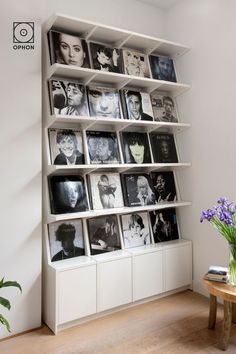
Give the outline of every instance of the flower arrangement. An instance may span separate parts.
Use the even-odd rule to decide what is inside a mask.
[[[231,203],[225,198],[221,198],[216,202],[219,204],[212,209],[209,209],[202,212],[200,220],[202,222],[205,220],[209,221],[230,244],[236,244],[236,204]]]
[[[202,212],[200,220],[202,222],[205,220],[209,221],[229,243],[230,255],[229,269],[228,280],[231,285],[236,286],[236,204],[231,203],[225,198],[221,198],[217,201],[217,205],[212,209],[207,210]]]

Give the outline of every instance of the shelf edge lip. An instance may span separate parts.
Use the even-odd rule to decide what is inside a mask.
[[[68,173],[72,172],[75,170],[88,170],[88,173],[90,169],[95,170],[110,169],[114,170],[115,169],[125,169],[127,168],[129,170],[139,168],[143,168],[143,169],[152,167],[153,168],[165,168],[173,167],[173,168],[177,167],[181,168],[182,167],[191,167],[191,163],[189,162],[181,162],[179,163],[163,163],[157,164],[159,163],[138,164],[111,164],[113,165],[107,164],[108,165],[103,164],[97,165],[93,164],[75,165],[47,165],[46,167],[47,173],[48,175],[52,174],[57,171],[68,171]]]
[[[132,213],[137,212],[146,212],[156,210],[161,210],[167,208],[177,208],[187,206],[191,206],[193,202],[178,200],[180,201],[172,202],[166,202],[145,206],[129,207],[125,206],[118,211],[116,207],[114,210],[110,209],[102,210],[92,210],[84,212],[79,213],[61,214],[49,214],[46,218],[46,224],[48,224],[59,221],[68,220],[80,219],[84,218],[86,219],[103,216],[112,215],[120,215]]]
[[[101,124],[107,125],[111,124],[117,126],[124,124],[129,124],[129,127],[136,126],[154,127],[167,128],[190,128],[192,123],[178,122],[172,122],[154,121],[156,120],[150,121],[141,121],[131,120],[123,118],[105,118],[101,117],[83,116],[77,116],[73,117],[66,115],[53,114],[49,114],[45,120],[45,128],[51,128],[53,124],[58,123],[80,124],[87,123],[94,123],[95,126]],[[90,131],[93,128],[91,127]]]
[[[191,85],[186,83],[178,82],[174,82],[162,80],[159,80],[151,78],[147,78],[129,75],[121,73],[115,73],[97,70],[92,68],[86,68],[76,67],[68,65],[56,63],[52,63],[54,64],[48,66],[47,76],[46,78],[47,80],[54,79],[59,79],[60,73],[58,73],[60,70],[63,71],[76,74],[76,73],[83,72],[88,74],[96,74],[96,79],[95,77],[96,82],[99,82],[99,77],[105,76],[110,77],[129,80],[136,80],[142,83],[146,83],[155,84],[159,83],[161,89],[161,85],[167,85],[171,87],[190,89]],[[77,79],[75,75],[74,80]],[[91,81],[92,85],[93,81]]]

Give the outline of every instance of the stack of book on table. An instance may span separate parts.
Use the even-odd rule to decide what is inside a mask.
[[[206,275],[205,274],[205,279],[213,281],[223,282],[227,282],[228,267],[216,266],[210,266],[208,271]]]

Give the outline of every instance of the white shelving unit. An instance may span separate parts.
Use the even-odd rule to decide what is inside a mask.
[[[164,55],[176,59],[189,50],[187,46],[156,38],[99,24],[78,19],[73,17],[56,14],[44,26],[44,77],[43,81],[44,111],[43,123],[44,133],[44,215],[45,229],[43,241],[43,258],[44,320],[54,333],[64,328],[108,312],[115,308],[131,306],[135,302],[143,301],[147,299],[165,295],[191,286],[192,280],[192,257],[191,242],[183,239],[157,244],[152,244],[135,248],[125,249],[121,239],[122,250],[91,256],[88,244],[88,235],[85,231],[85,243],[86,255],[57,262],[51,262],[48,238],[47,224],[65,220],[82,219],[83,225],[86,229],[86,219],[103,215],[117,215],[175,207],[179,208],[191,205],[189,201],[166,202],[151,206],[137,207],[127,207],[105,210],[89,210],[84,212],[69,214],[51,214],[50,207],[47,182],[47,177],[53,175],[78,173],[84,176],[94,171],[130,172],[175,171],[192,166],[189,162],[173,163],[124,164],[92,165],[57,166],[51,164],[47,132],[49,128],[61,128],[80,129],[84,135],[86,130],[111,131],[117,132],[119,141],[119,133],[123,131],[147,132],[162,131],[176,134],[184,131],[190,127],[189,123],[171,123],[143,121],[134,121],[112,118],[74,117],[51,115],[50,110],[47,80],[54,78],[77,79],[84,85],[97,84],[122,89],[126,87],[135,87],[149,93],[155,91],[169,93],[175,97],[183,93],[191,87],[187,84],[170,82],[88,69],[58,64],[50,65],[49,55],[46,34],[50,29],[74,33],[87,40],[111,45],[117,48],[128,48],[140,51],[149,55],[154,54]]]

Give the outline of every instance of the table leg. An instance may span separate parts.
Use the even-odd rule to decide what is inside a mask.
[[[235,323],[236,323],[236,303],[232,303],[232,322]]]
[[[210,294],[210,302],[209,313],[208,328],[210,329],[214,329],[215,327],[216,320],[217,306],[217,299],[215,295]]]
[[[220,349],[225,350],[227,349],[229,337],[230,337],[231,324],[232,320],[232,303],[224,300],[224,316],[223,325],[222,334],[220,342]]]

